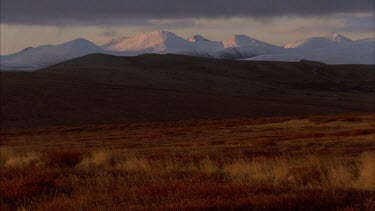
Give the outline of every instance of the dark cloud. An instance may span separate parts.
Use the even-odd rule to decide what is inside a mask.
[[[353,32],[371,32],[375,33],[374,31],[375,27],[375,23],[374,16],[372,15],[365,15],[367,16],[351,17],[342,17],[342,20],[345,25],[345,26],[337,28],[336,30],[338,31]]]
[[[161,20],[149,21],[150,24],[146,27],[149,29],[166,29],[164,30],[173,29],[181,29],[193,27],[202,26],[202,25],[191,19],[175,19],[171,20]]]
[[[49,25],[57,25],[61,24],[74,25],[88,24],[93,25],[104,25],[109,24],[113,25],[131,22],[135,23],[139,20],[156,19],[202,18],[233,17],[241,17],[270,18],[280,16],[315,16],[336,13],[359,12],[374,12],[374,0],[1,0],[1,22],[9,24],[26,24]]]
[[[196,26],[201,26],[193,20],[180,19],[176,20],[152,20],[148,21],[130,22],[125,22],[125,25],[128,26],[136,25],[142,31],[161,29],[167,30],[176,29],[181,29]],[[103,37],[111,37],[120,36],[120,35],[114,28],[108,27],[104,27],[103,31],[97,33],[98,36]]]

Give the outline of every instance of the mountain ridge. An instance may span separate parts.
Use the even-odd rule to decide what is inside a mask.
[[[99,46],[88,40],[80,38],[56,45],[44,45],[36,47],[30,47],[14,54],[0,56],[0,70],[18,70],[31,71],[43,68],[65,61],[85,55],[95,53],[102,53],[121,56],[134,56],[147,53],[164,54],[168,53],[224,59],[245,59],[256,60],[297,61],[303,59],[314,60],[330,64],[349,64],[353,63],[364,64],[375,64],[373,58],[375,54],[374,49],[375,40],[371,38],[367,38],[359,40],[352,40],[337,33],[333,33],[326,36],[309,38],[282,46],[273,45],[250,37],[246,35],[235,35],[224,41],[212,41],[200,35],[195,35],[187,39],[185,39],[171,32],[161,30],[158,30],[147,33],[142,33],[133,37],[121,37],[113,39],[104,44]]]

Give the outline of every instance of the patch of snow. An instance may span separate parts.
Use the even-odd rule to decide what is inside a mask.
[[[173,33],[165,31],[154,31],[149,33],[143,33],[134,37],[126,39],[118,43],[107,48],[107,50],[118,51],[137,51],[145,53],[162,53],[189,50],[190,46],[191,46],[189,42]]]
[[[107,42],[102,45],[100,46],[105,49],[109,49],[110,47],[118,44],[130,38],[131,37],[118,37],[120,38],[116,38],[111,40]]]
[[[198,42],[207,41],[211,41],[206,38],[200,35],[195,35],[187,39],[189,42]]]

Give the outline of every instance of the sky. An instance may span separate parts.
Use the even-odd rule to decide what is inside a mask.
[[[63,0],[0,0],[0,39],[1,43],[0,54],[4,55],[14,53],[30,46],[36,46],[46,44],[57,44],[80,37],[85,38],[97,44],[102,44],[111,39],[124,36],[128,37],[143,32],[158,30],[172,31],[180,36],[187,38],[196,34],[202,35],[212,40],[225,40],[236,34],[244,34],[263,41],[279,45],[313,36],[321,36],[333,32],[337,32],[353,39],[368,38],[374,38],[374,0]]]

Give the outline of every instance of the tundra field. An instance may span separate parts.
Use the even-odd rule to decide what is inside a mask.
[[[271,118],[186,121],[177,122],[49,127],[30,129],[2,129],[1,134],[1,171],[0,194],[1,210],[122,210],[126,209],[141,210],[214,210],[222,209],[279,210],[375,210],[374,189],[374,156],[375,148],[374,141],[375,131],[373,114],[348,115]]]
[[[122,57],[99,54],[91,54],[32,72],[1,72],[0,189],[1,210],[201,210],[375,210],[374,157],[375,150],[374,91],[375,73],[373,65],[329,65],[313,61],[287,62],[243,61],[204,58],[176,55],[144,55],[133,57]]]

